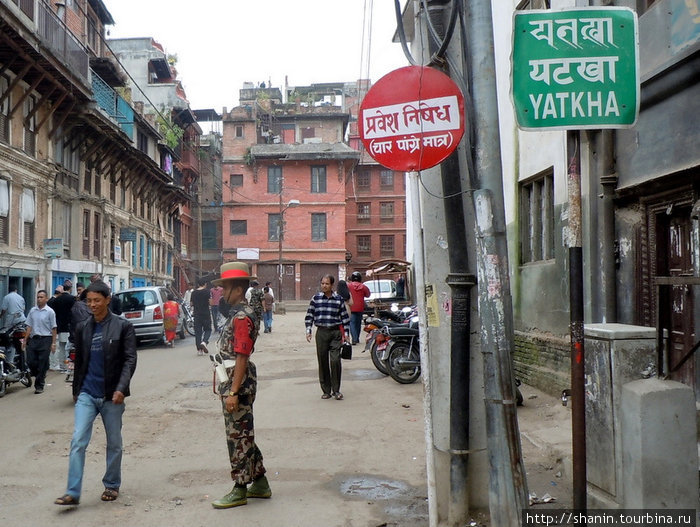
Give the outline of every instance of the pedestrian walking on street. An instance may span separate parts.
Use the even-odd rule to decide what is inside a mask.
[[[223,293],[223,289],[219,286],[211,287],[210,294],[210,307],[214,330],[218,333],[219,331],[219,309],[218,307]]]
[[[121,484],[122,438],[121,432],[125,398],[130,395],[130,382],[135,370],[137,361],[135,332],[132,323],[111,313],[109,307],[111,298],[109,286],[103,282],[95,281],[87,288],[86,301],[93,315],[79,324],[74,333],[75,345],[75,367],[72,388],[74,403],[74,427],[70,450],[66,493],[54,501],[58,505],[78,505],[80,501],[85,460],[85,454],[91,438],[94,420],[100,414],[104,426],[106,437],[106,469],[102,481],[104,490],[101,496],[101,501],[113,501],[118,498]]]
[[[368,287],[362,283],[362,277],[360,272],[356,271],[351,274],[350,282],[348,285],[350,293],[352,297],[350,320],[350,329],[353,345],[358,344],[359,340],[362,323],[362,319],[365,308],[365,298],[369,297],[371,293]]]
[[[58,338],[56,352],[50,355],[50,369],[56,371],[65,371],[66,356],[70,332],[71,314],[71,310],[76,300],[74,296],[70,294],[70,287],[65,286],[71,282],[67,282],[62,289],[60,294],[49,300],[48,305],[54,310],[56,318]]]
[[[270,333],[272,329],[274,298],[270,292],[269,286],[265,286],[263,290],[263,309],[264,333]]]
[[[212,328],[211,315],[209,303],[210,297],[210,291],[207,285],[207,280],[201,277],[198,281],[198,287],[191,293],[191,302],[193,309],[193,313],[195,337],[195,343],[198,355],[205,355],[209,353],[208,346]]]
[[[247,264],[242,262],[228,262],[220,267],[221,278],[212,282],[223,286],[223,297],[231,306],[231,315],[219,338],[219,353],[224,360],[235,360],[235,366],[227,371],[229,377],[218,385],[218,392],[221,397],[227,444],[231,467],[231,477],[235,485],[228,494],[212,502],[212,506],[217,509],[222,509],[245,505],[248,498],[271,498],[271,491],[265,472],[262,454],[255,443],[253,409],[257,388],[257,379],[256,368],[250,357],[253,352],[258,332],[255,315],[251,307],[246,303],[245,293],[252,278]]]
[[[46,374],[49,368],[49,360],[50,354],[55,353],[56,347],[57,332],[56,315],[52,308],[48,306],[48,296],[46,290],[38,290],[37,295],[37,305],[31,308],[26,320],[26,336],[23,342],[23,346],[26,351],[28,364],[32,376],[35,376],[35,394],[41,394],[44,390]]]
[[[259,287],[259,282],[252,280],[245,296],[248,303],[255,313],[256,317],[257,330],[259,331],[260,327],[260,321],[262,320],[264,311],[263,304],[263,291]]]
[[[168,293],[167,300],[163,305],[164,311],[164,318],[163,322],[165,335],[166,345],[172,347],[176,336],[177,324],[179,316],[179,305],[175,300],[173,293]]]
[[[326,274],[321,281],[321,289],[311,300],[305,317],[306,335],[307,342],[311,342],[312,332],[312,325],[317,327],[315,339],[319,372],[319,380],[322,391],[321,399],[329,399],[333,397],[337,400],[343,400],[343,395],[340,391],[342,369],[340,353],[343,342],[351,340],[348,331],[350,321],[343,298],[333,291],[334,277]]]

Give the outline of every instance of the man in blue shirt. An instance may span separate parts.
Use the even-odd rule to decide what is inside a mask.
[[[87,288],[86,301],[93,315],[79,323],[74,333],[75,355],[74,378],[72,388],[75,405],[75,422],[70,451],[68,479],[66,494],[54,501],[58,505],[77,505],[80,500],[86,449],[91,438],[93,423],[99,413],[102,418],[106,435],[106,471],[102,480],[105,489],[101,497],[102,501],[113,501],[117,499],[121,483],[122,439],[121,431],[125,397],[130,395],[129,387],[137,362],[135,331],[132,324],[110,312],[110,289],[104,282],[95,281]]]
[[[312,329],[313,324],[317,327],[315,338],[319,368],[319,379],[322,391],[321,399],[329,399],[334,396],[337,401],[343,399],[343,395],[340,391],[341,375],[342,371],[340,354],[342,345],[345,340],[349,340],[349,326],[350,320],[343,298],[333,291],[334,277],[330,275],[324,275],[321,281],[321,291],[315,294],[311,300],[305,319],[307,343],[311,341]]]

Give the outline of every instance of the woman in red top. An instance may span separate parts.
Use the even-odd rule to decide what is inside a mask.
[[[175,300],[173,295],[169,292],[168,299],[164,304],[164,322],[163,322],[165,333],[166,345],[172,348],[176,333],[177,323],[179,316],[179,306]]]

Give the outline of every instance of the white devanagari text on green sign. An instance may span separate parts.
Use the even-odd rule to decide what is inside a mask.
[[[543,10],[517,12],[514,17],[512,64],[512,95],[518,126],[523,129],[582,129],[631,127],[636,121],[639,109],[639,79],[637,14],[629,8],[605,7],[571,9],[559,11]]]

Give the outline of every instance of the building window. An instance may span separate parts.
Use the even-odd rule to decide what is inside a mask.
[[[243,175],[241,174],[231,174],[229,177],[229,183],[230,187],[242,187],[243,185]]]
[[[0,179],[0,243],[9,244],[9,218],[10,206],[9,208],[10,200],[10,182],[4,179]]]
[[[202,250],[215,250],[217,247],[217,234],[216,221],[202,221],[201,226],[201,232]]]
[[[23,107],[24,137],[24,152],[31,156],[35,156],[36,152],[36,109],[37,104],[35,96],[30,95],[25,99]]]
[[[357,248],[356,248],[358,255],[369,255],[371,251],[371,235],[358,235],[356,238],[356,242]]]
[[[367,202],[363,202],[361,203],[357,203],[357,222],[360,223],[367,224],[371,222],[371,203]]]
[[[281,218],[280,214],[276,213],[277,214],[268,214],[268,241],[279,241],[280,231],[280,226]]]
[[[142,234],[139,238],[139,268],[143,269],[145,264],[145,238]]]
[[[394,223],[394,202],[380,202],[380,221],[383,223]]]
[[[88,193],[92,193],[92,166],[86,166],[84,173],[84,179],[83,190]]]
[[[86,209],[83,212],[83,218],[82,255],[86,258],[90,259],[90,230],[91,226],[90,221],[90,211]]]
[[[109,244],[110,258],[110,263],[116,263],[116,256],[115,252],[118,242],[118,230],[116,224],[110,224],[110,240]]]
[[[380,235],[380,256],[394,256],[395,247],[394,246],[394,235]]]
[[[52,221],[53,237],[58,238],[62,238],[63,242],[63,254],[66,258],[70,256],[71,210],[71,205],[67,202],[58,200],[54,200],[53,205],[53,216]]]
[[[230,220],[230,235],[247,235],[247,220]]]
[[[137,130],[137,146],[138,150],[148,155],[148,137],[145,133],[140,130]]]
[[[88,43],[91,49],[99,56],[99,28],[97,20],[93,16],[87,15],[88,37]]]
[[[311,166],[311,193],[326,193],[326,166]]]
[[[369,170],[362,170],[356,173],[356,187],[358,191],[369,191],[371,187],[371,179]]]
[[[311,241],[326,241],[327,237],[326,224],[326,213],[311,213]]]
[[[278,166],[269,166],[267,170],[267,192],[273,194],[278,194],[281,192],[282,178],[282,167]]]
[[[95,173],[94,177],[95,191],[94,193],[96,197],[101,197],[102,195],[101,189],[102,183],[102,175],[100,174]]]
[[[22,196],[22,207],[23,229],[23,246],[29,248],[34,248],[35,228],[35,202],[34,191],[31,189],[24,189]]]
[[[554,258],[554,203],[553,180],[553,169],[549,169],[546,173],[520,184],[520,263],[526,263],[545,260]]]
[[[93,241],[93,254],[94,258],[100,258],[101,254],[101,230],[102,232],[101,223],[101,215],[95,212],[93,216],[93,232],[94,236]]]
[[[394,190],[394,175],[393,171],[389,170],[380,170],[380,183],[381,189],[386,190]]]
[[[9,114],[11,102],[11,96],[8,95],[0,105],[0,142],[9,143],[10,137],[9,139],[10,121]],[[9,88],[9,79],[3,75],[0,75],[0,97],[4,97]]]
[[[244,130],[243,126],[239,125],[238,125],[236,126],[235,127],[235,137],[238,138],[243,138],[244,136]]]

